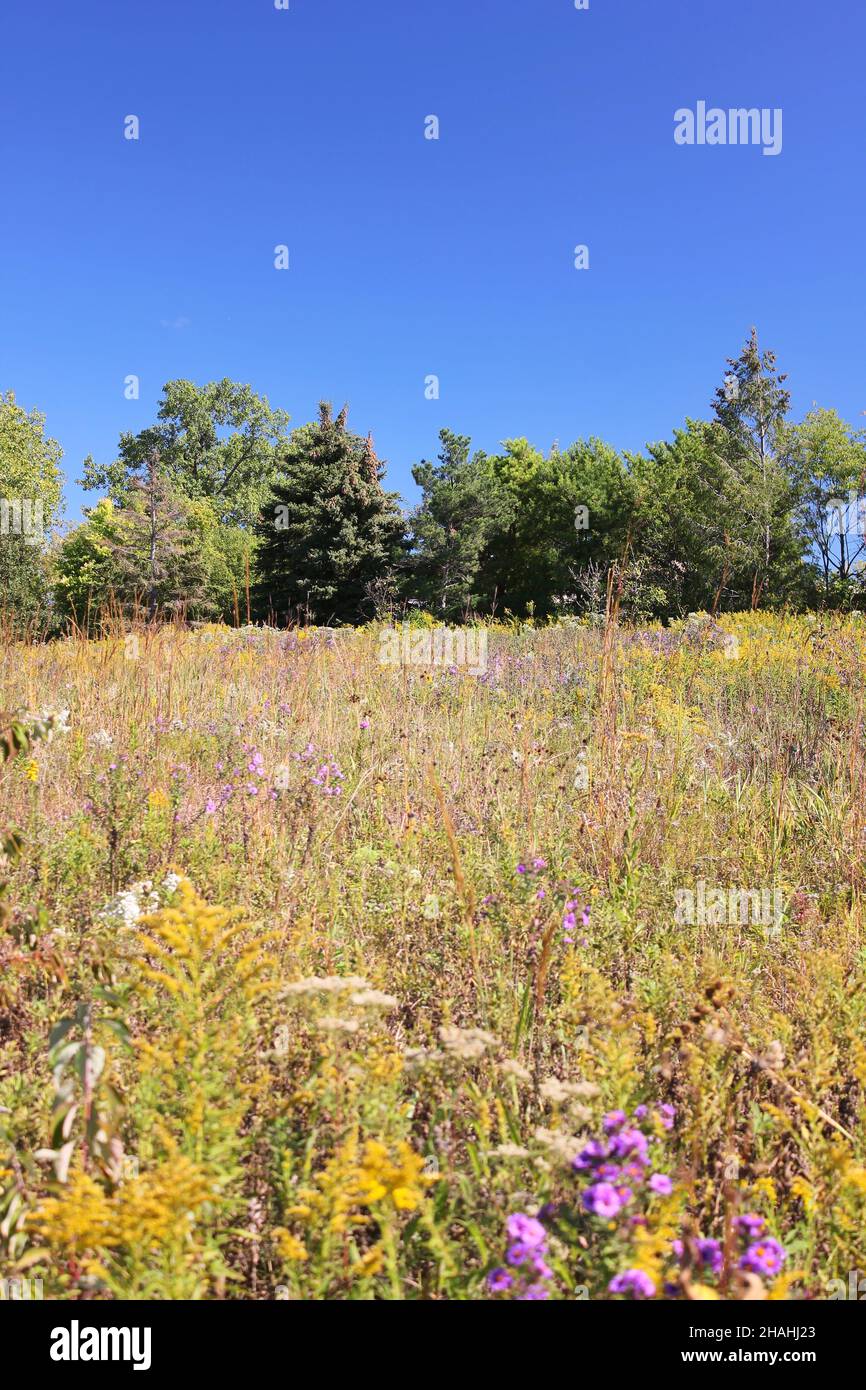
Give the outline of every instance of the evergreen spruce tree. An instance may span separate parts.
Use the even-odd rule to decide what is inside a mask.
[[[319,421],[296,430],[290,438],[279,476],[258,522],[256,607],[259,618],[279,622],[305,620],[320,623],[358,623],[372,616],[398,571],[405,553],[404,524],[396,495],[386,493],[380,485],[385,466],[377,459],[371,435],[364,439],[348,430],[346,407],[334,420],[330,403],[321,402]]]
[[[763,602],[788,598],[798,580],[804,544],[794,525],[794,513],[799,501],[795,476],[787,466],[779,447],[792,397],[784,385],[787,375],[778,371],[774,352],[761,352],[755,327],[738,358],[728,360],[729,371],[715,395],[712,407],[723,434],[712,451],[717,490],[730,509],[732,520],[730,528],[746,561],[751,578],[749,604],[754,610]]]
[[[203,613],[207,611],[206,575],[193,529],[189,525],[184,505],[174,494],[160,471],[158,454],[154,451],[148,458],[144,475],[134,478],[129,485],[126,505],[115,512],[116,538],[111,542],[112,580],[114,590],[128,612],[143,606],[150,622],[160,615]]]

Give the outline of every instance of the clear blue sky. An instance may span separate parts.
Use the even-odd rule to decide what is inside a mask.
[[[411,465],[436,453],[438,429],[448,424],[490,451],[505,437],[524,434],[543,448],[593,432],[628,450],[668,435],[688,415],[705,416],[728,355],[735,355],[753,322],[789,372],[797,415],[817,400],[860,424],[866,405],[866,91],[866,13],[850,0],[593,0],[585,13],[568,0],[293,0],[287,13],[262,0],[4,0],[0,65],[3,191],[0,213],[0,386],[42,410],[65,451],[70,520],[89,498],[73,485],[85,454],[113,458],[119,433],[151,422],[163,383],[174,377],[247,380],[302,424],[323,396],[350,403],[350,424],[374,435],[392,487],[412,499]],[[773,159],[754,147],[682,148],[673,143],[674,110],[709,105],[783,108],[783,151]],[[139,402],[124,400],[123,381],[132,372],[142,379]],[[590,246],[590,271],[572,268],[576,243]],[[277,243],[290,246],[291,270],[272,268]],[[140,141],[122,138],[128,114],[141,117]],[[424,140],[424,117],[440,117],[441,140]],[[424,378],[441,378],[441,400],[425,401]]]

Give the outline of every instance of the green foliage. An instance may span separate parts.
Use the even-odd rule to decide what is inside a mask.
[[[136,434],[122,434],[118,459],[107,465],[98,465],[91,456],[85,460],[83,484],[87,489],[107,488],[116,502],[122,503],[132,480],[143,470],[154,451],[158,452],[165,478],[174,491],[189,498],[208,499],[222,522],[250,527],[257,517],[277,468],[278,455],[285,442],[288,418],[284,411],[271,409],[267,398],[257,395],[250,386],[223,379],[200,387],[187,380],[174,380],[165,385],[155,424]]]
[[[189,504],[174,492],[164,477],[158,456],[153,454],[143,477],[135,477],[130,484],[127,503],[113,517],[116,528],[110,547],[110,560],[113,584],[118,598],[126,613],[135,614],[143,608],[149,620],[175,614],[198,616],[208,612],[207,572],[189,515]]]
[[[256,604],[259,617],[281,621],[302,617],[318,623],[347,623],[363,621],[382,603],[403,555],[403,519],[395,496],[384,492],[380,483],[384,468],[376,456],[371,437],[365,439],[348,431],[345,408],[334,421],[330,405],[322,402],[319,421],[295,431],[284,454],[280,479],[275,483],[256,529],[259,541]]]
[[[12,629],[20,633],[32,622],[44,617],[49,598],[49,580],[45,562],[46,537],[62,506],[61,447],[44,433],[45,417],[35,410],[28,412],[16,403],[14,392],[0,393],[0,506],[3,512],[0,540],[0,613]]]

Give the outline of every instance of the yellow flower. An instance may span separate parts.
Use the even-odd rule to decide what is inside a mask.
[[[66,1254],[82,1254],[88,1250],[110,1248],[118,1243],[112,1207],[102,1187],[89,1175],[77,1170],[57,1197],[43,1200],[29,1219],[28,1224],[53,1248]]]
[[[361,1277],[374,1277],[380,1273],[384,1264],[384,1256],[381,1244],[376,1244],[368,1250],[352,1268],[352,1274]]]
[[[420,1205],[426,1190],[436,1179],[423,1174],[424,1160],[402,1141],[397,1145],[397,1158],[393,1161],[387,1148],[380,1141],[368,1140],[365,1145],[362,1160],[358,1170],[360,1198],[362,1205],[371,1205],[384,1200],[389,1201],[400,1211],[412,1211]]]
[[[853,1165],[849,1165],[845,1172],[843,1181],[845,1185],[853,1186],[859,1191],[866,1194],[866,1168]]]
[[[308,1260],[308,1253],[303,1243],[285,1228],[279,1227],[273,1230],[272,1234],[276,1238],[279,1252],[286,1262],[302,1262]]]
[[[27,780],[32,783],[38,782],[38,765],[35,759],[31,758],[26,762],[24,769],[24,774]]]
[[[777,1195],[775,1185],[772,1179],[768,1178],[758,1178],[754,1184],[753,1191],[757,1195],[762,1195],[766,1197],[768,1203],[772,1208],[777,1204]]]
[[[169,798],[163,789],[155,789],[148,794],[148,805],[150,809],[156,811],[163,810],[169,807],[170,803]]]

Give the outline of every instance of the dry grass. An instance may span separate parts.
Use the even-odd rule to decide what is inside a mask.
[[[737,648],[709,621],[668,633],[582,627],[490,629],[487,674],[381,665],[378,632],[284,633],[217,628],[5,648],[0,655],[5,709],[70,708],[70,731],[25,750],[2,770],[3,823],[20,829],[25,847],[8,869],[7,922],[0,940],[0,1274],[42,1277],[49,1297],[364,1298],[610,1297],[608,1282],[626,1269],[645,1272],[659,1297],[741,1296],[749,1278],[777,1297],[824,1296],[866,1260],[865,1020],[862,927],[866,638],[856,622],[745,615],[721,621]],[[638,1108],[653,1172],[671,1176],[672,1192],[653,1192],[635,1170],[628,1203],[610,1216],[581,1204],[592,1174],[569,1163],[612,1111]],[[773,921],[679,921],[677,892],[700,885],[777,894]],[[512,1286],[492,1293],[485,1276],[506,1257],[508,1216],[543,1211],[545,1270],[512,1252]],[[753,1212],[787,1251],[782,1274],[756,1256],[738,1269],[746,1242],[734,1220]],[[134,901],[104,905],[144,879],[153,882],[155,915],[136,920]],[[720,1242],[703,1260],[700,1239]]]

